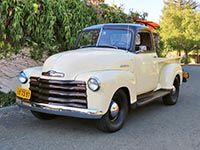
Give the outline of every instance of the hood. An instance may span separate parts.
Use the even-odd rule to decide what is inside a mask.
[[[43,72],[47,72],[52,70],[57,72],[60,73],[64,73],[64,80],[72,80],[79,74],[85,72],[93,71],[106,70],[125,70],[129,69],[130,59],[130,53],[126,51],[114,49],[96,48],[83,48],[85,49],[81,49],[64,52],[56,54],[48,58],[45,62],[43,66]],[[46,78],[48,77],[43,77]]]

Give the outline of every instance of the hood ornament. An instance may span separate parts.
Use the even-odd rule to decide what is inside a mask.
[[[46,72],[42,72],[42,76],[56,77],[63,77],[66,75],[64,73],[53,71],[55,70],[50,70]]]

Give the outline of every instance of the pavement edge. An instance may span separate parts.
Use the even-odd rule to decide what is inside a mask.
[[[13,105],[9,106],[0,108],[0,113],[3,113],[15,110],[18,110],[19,108],[19,106],[17,105]]]

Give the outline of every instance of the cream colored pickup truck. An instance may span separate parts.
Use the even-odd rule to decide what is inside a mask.
[[[56,54],[48,58],[41,67],[28,68],[19,73],[19,79],[21,86],[16,89],[17,101],[18,105],[30,109],[33,115],[40,119],[49,119],[53,118],[57,115],[96,119],[98,128],[103,131],[108,132],[114,132],[122,128],[126,118],[128,111],[132,108],[146,104],[160,97],[163,97],[163,103],[169,105],[174,105],[177,101],[179,93],[179,87],[183,81],[186,81],[188,74],[183,73],[179,58],[167,59],[169,58],[158,58],[156,51],[156,43],[154,40],[154,34],[147,27],[136,24],[103,24],[101,25],[96,25],[83,29],[78,38],[76,43],[75,50],[68,51]]]

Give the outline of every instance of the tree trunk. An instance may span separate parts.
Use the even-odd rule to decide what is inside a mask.
[[[188,53],[187,49],[184,49],[185,57],[185,64],[188,64]]]
[[[197,50],[197,63],[199,63],[199,50]]]
[[[181,57],[181,50],[178,50],[178,56]]]
[[[179,51],[179,57],[181,57],[181,51]]]

